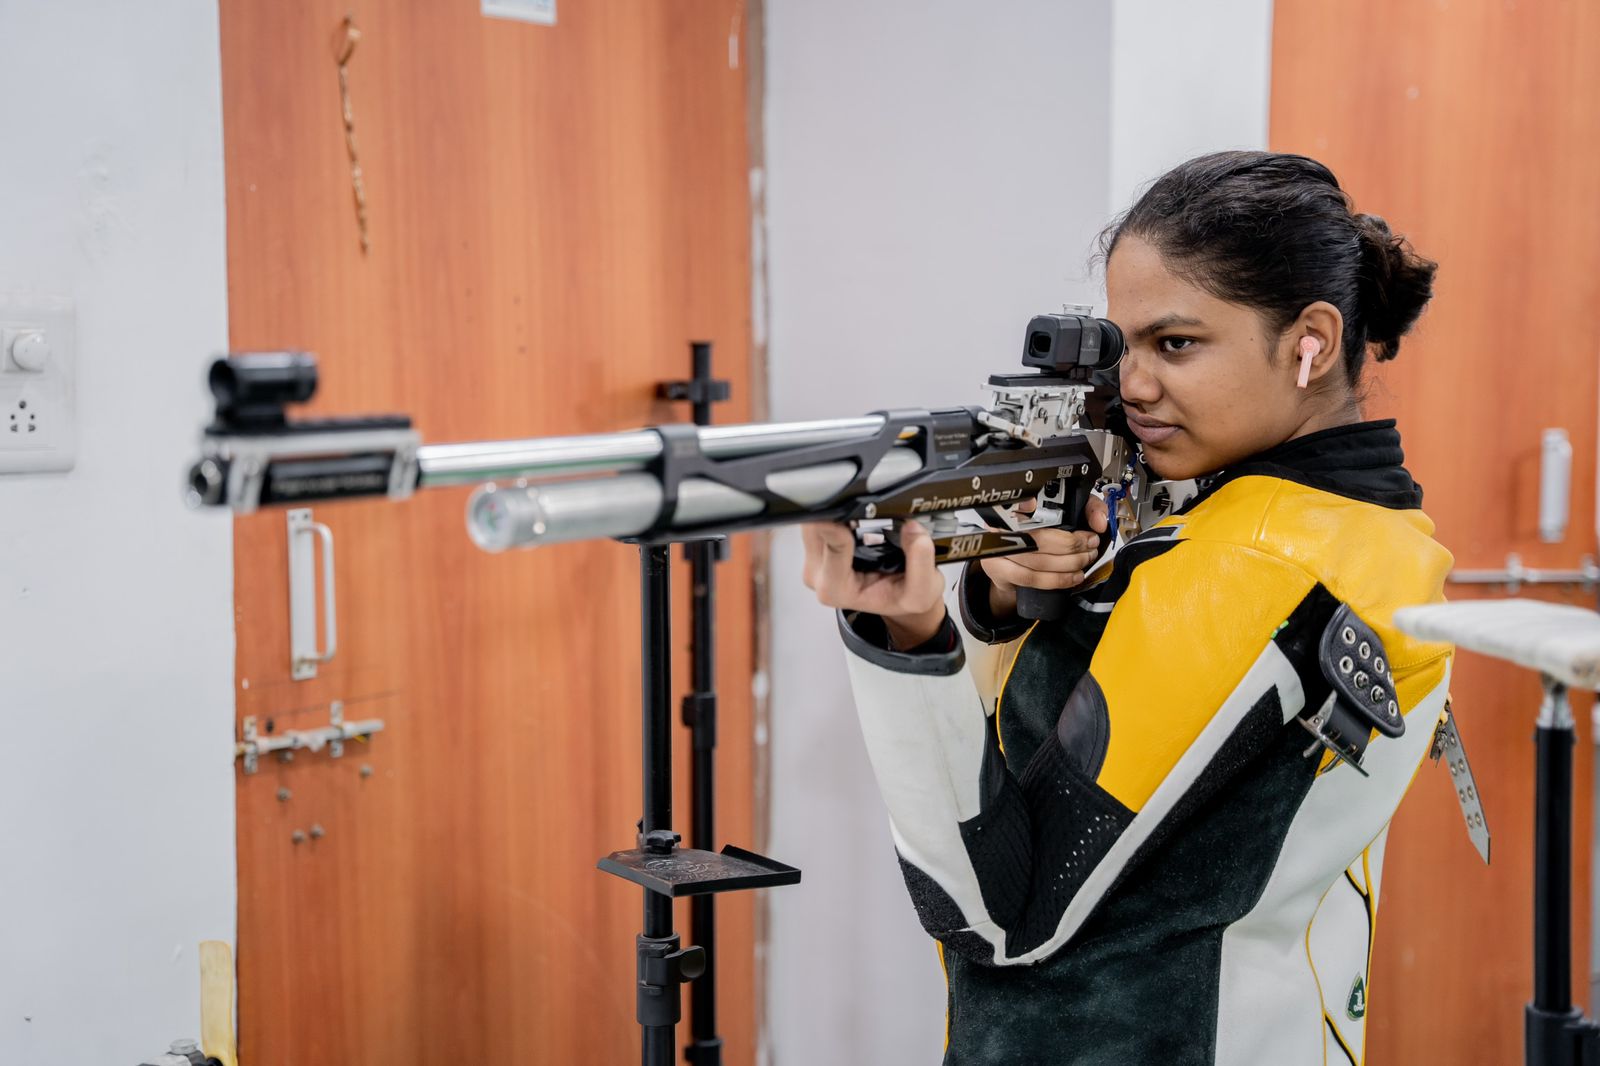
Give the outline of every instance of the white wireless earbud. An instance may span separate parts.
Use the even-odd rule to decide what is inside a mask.
[[[1297,386],[1303,389],[1308,387],[1312,362],[1321,350],[1321,344],[1315,337],[1307,336],[1300,339],[1299,348],[1301,361],[1298,378]]]

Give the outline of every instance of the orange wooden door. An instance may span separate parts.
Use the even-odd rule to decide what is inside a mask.
[[[234,350],[300,347],[321,354],[320,413],[407,411],[430,442],[604,431],[686,418],[686,410],[654,401],[655,383],[687,373],[689,340],[710,339],[735,395],[718,419],[749,417],[750,226],[740,0],[561,3],[555,27],[484,18],[475,0],[221,0],[230,313]],[[335,761],[324,750],[238,778],[240,1026],[244,1066],[427,1066],[444,1061],[623,1064],[638,1059],[632,981],[641,892],[593,869],[599,855],[631,845],[640,802],[637,562],[631,548],[601,542],[489,557],[465,537],[465,490],[438,490],[399,505],[371,501],[315,508],[337,535],[340,652],[314,681],[288,680],[284,512],[243,517],[235,524],[239,713],[277,731],[323,724],[335,699],[350,717],[382,717],[386,730]],[[721,832],[728,841],[752,844],[750,545],[738,543],[721,573]],[[721,1025],[731,1063],[754,1061],[753,907],[748,895],[721,904]],[[346,68],[371,250],[361,251],[336,56],[347,12],[362,33]],[[678,828],[687,830],[686,743],[678,737]],[[684,688],[686,625],[680,608],[678,689]]]
[[[1600,7],[1586,0],[1549,0],[1543,3],[1277,0],[1274,26],[1271,141],[1275,149],[1303,152],[1329,163],[1363,210],[1381,214],[1440,264],[1436,300],[1395,363],[1375,376],[1368,412],[1399,418],[1410,466],[1425,489],[1425,506],[1460,568],[1500,568],[1513,550],[1530,566],[1574,569],[1581,554],[1594,552],[1596,409],[1600,388],[1600,202],[1593,191],[1600,146]],[[1445,772],[1426,764],[1393,825],[1384,870],[1368,1022],[1371,1066],[1521,1062],[1522,1004],[1531,997],[1533,766],[1532,728],[1540,690],[1535,676],[1463,654],[1452,682],[1457,712],[1493,830],[1493,865],[1485,870],[1470,847]],[[1574,989],[1587,1007],[1592,760],[1587,700],[1576,700],[1578,722]],[[1540,544],[1536,517],[1539,438],[1546,426],[1568,429],[1574,448],[1572,522],[1565,544]],[[1522,594],[1594,606],[1592,593],[1523,590]],[[1505,593],[1452,585],[1451,598]]]

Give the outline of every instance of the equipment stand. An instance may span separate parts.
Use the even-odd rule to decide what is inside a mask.
[[[1600,1026],[1571,1004],[1571,836],[1572,828],[1574,723],[1565,685],[1547,675],[1544,679],[1545,694],[1536,728],[1536,812],[1534,890],[1534,997],[1525,1010],[1525,1060],[1528,1066],[1600,1066]]]
[[[726,540],[703,540],[685,545],[691,576],[691,691],[683,698],[683,722],[690,728],[692,749],[690,846],[707,851],[715,847],[714,818],[714,753],[716,742],[716,704],[714,658],[715,565]],[[705,968],[691,1002],[691,1040],[684,1055],[690,1066],[722,1066],[722,1041],[716,1029],[716,939],[715,894],[704,894],[691,900],[691,937],[705,952]]]
[[[715,564],[724,556],[725,538],[693,541],[683,546],[691,574],[691,689],[682,703],[682,721],[690,730],[693,756],[691,766],[690,845],[707,851],[715,847],[714,817],[715,803],[714,754],[717,741],[717,705],[715,685]],[[691,902],[691,938],[705,953],[704,969],[691,1000],[690,1041],[684,1053],[689,1066],[722,1066],[722,1042],[716,1026],[716,929],[714,893],[694,897]],[[697,427],[711,424],[713,403],[729,398],[729,383],[712,378],[710,343],[698,342],[691,345],[692,369],[691,379],[666,383],[658,390],[664,398],[690,401],[693,422]]]
[[[706,973],[707,951],[700,946],[682,947],[673,925],[673,899],[680,896],[707,896],[719,892],[798,883],[801,871],[732,845],[710,852],[710,742],[702,749],[700,736],[715,737],[703,727],[696,734],[696,843],[707,847],[679,848],[679,835],[671,829],[672,781],[670,538],[639,541],[641,571],[643,812],[636,849],[612,853],[598,862],[598,868],[641,885],[645,889],[643,931],[637,939],[637,1019],[641,1027],[642,1066],[675,1066],[676,1026],[682,1015],[681,985]],[[711,618],[709,609],[696,614],[694,690],[684,704],[700,711],[701,697],[711,691]],[[720,1042],[711,1023],[703,1049],[699,1029],[690,1051],[690,1062],[720,1063]],[[696,377],[709,377],[709,345],[695,345]],[[703,929],[696,910],[695,938],[711,932],[709,907]],[[702,1000],[712,1000],[712,995],[696,995],[696,1018]],[[704,717],[714,730],[714,710]],[[702,785],[706,802],[702,816],[700,805]],[[712,593],[709,582],[704,586],[706,602]],[[694,1058],[697,1051],[712,1058]]]

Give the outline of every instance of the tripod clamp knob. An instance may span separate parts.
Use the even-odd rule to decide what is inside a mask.
[[[654,854],[667,855],[674,851],[681,840],[680,834],[671,830],[651,830],[640,835],[639,842],[641,850]]]
[[[696,404],[721,402],[730,399],[730,382],[719,379],[689,379],[663,382],[657,385],[657,398],[676,401],[687,401]]]
[[[653,938],[642,936],[637,937],[638,977],[636,1015],[641,1025],[652,1027],[675,1026],[681,1019],[681,999],[680,986],[702,975],[706,968],[706,953],[700,946],[680,947],[679,937],[674,934],[664,938]]]
[[[665,986],[672,984],[685,984],[699,977],[705,972],[706,958],[704,948],[697,946],[688,946],[665,954],[644,959],[644,980],[648,985]]]

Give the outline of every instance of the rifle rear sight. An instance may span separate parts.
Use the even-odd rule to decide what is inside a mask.
[[[1028,325],[1022,358],[1023,366],[1085,383],[1097,372],[1111,370],[1118,364],[1125,350],[1124,336],[1114,322],[1085,314],[1062,313],[1035,316]]]

